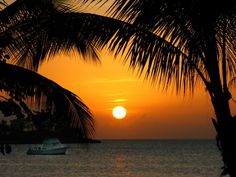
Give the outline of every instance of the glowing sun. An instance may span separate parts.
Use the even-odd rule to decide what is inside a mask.
[[[125,108],[121,106],[116,106],[118,107],[113,108],[113,112],[112,112],[114,117],[117,119],[123,119],[126,115],[126,109]]]

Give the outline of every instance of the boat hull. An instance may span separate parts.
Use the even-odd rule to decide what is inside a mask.
[[[32,149],[30,148],[27,152],[28,155],[64,155],[66,153],[67,147],[62,147],[64,148],[47,149]]]

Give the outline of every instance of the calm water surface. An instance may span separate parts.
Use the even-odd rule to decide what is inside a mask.
[[[6,156],[0,155],[0,177],[216,177],[220,175],[220,168],[222,165],[221,158],[214,141],[203,140],[181,141],[159,140],[161,141],[104,141],[100,144],[92,144],[87,147],[87,146],[75,144],[70,145],[66,155],[50,156],[34,156],[26,155],[26,151],[30,145],[13,145],[13,152],[9,155]]]

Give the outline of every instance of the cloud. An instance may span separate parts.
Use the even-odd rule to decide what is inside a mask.
[[[108,102],[116,103],[120,103],[127,102],[127,99],[113,99],[115,100],[111,100]]]
[[[100,79],[95,79],[90,81],[84,82],[87,84],[102,84],[117,83],[123,83],[132,82],[136,82],[137,80],[138,79],[128,78],[115,79],[105,78],[98,78]]]

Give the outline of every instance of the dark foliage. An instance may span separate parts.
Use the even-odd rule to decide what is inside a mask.
[[[76,127],[81,132],[83,136],[88,138],[92,136],[94,131],[93,124],[93,120],[90,112],[86,105],[74,94],[67,90],[63,88],[54,82],[36,73],[17,66],[4,63],[0,62],[0,90],[8,93],[13,100],[5,101],[1,102],[1,109],[5,115],[13,115],[20,114],[20,112],[24,112],[28,115],[32,113],[36,115],[37,111],[40,112],[44,110],[50,109],[51,113],[58,119],[63,119],[64,123],[68,125],[68,127]],[[36,112],[32,112],[27,106],[27,102],[30,108]],[[23,111],[19,111],[20,108]]]

